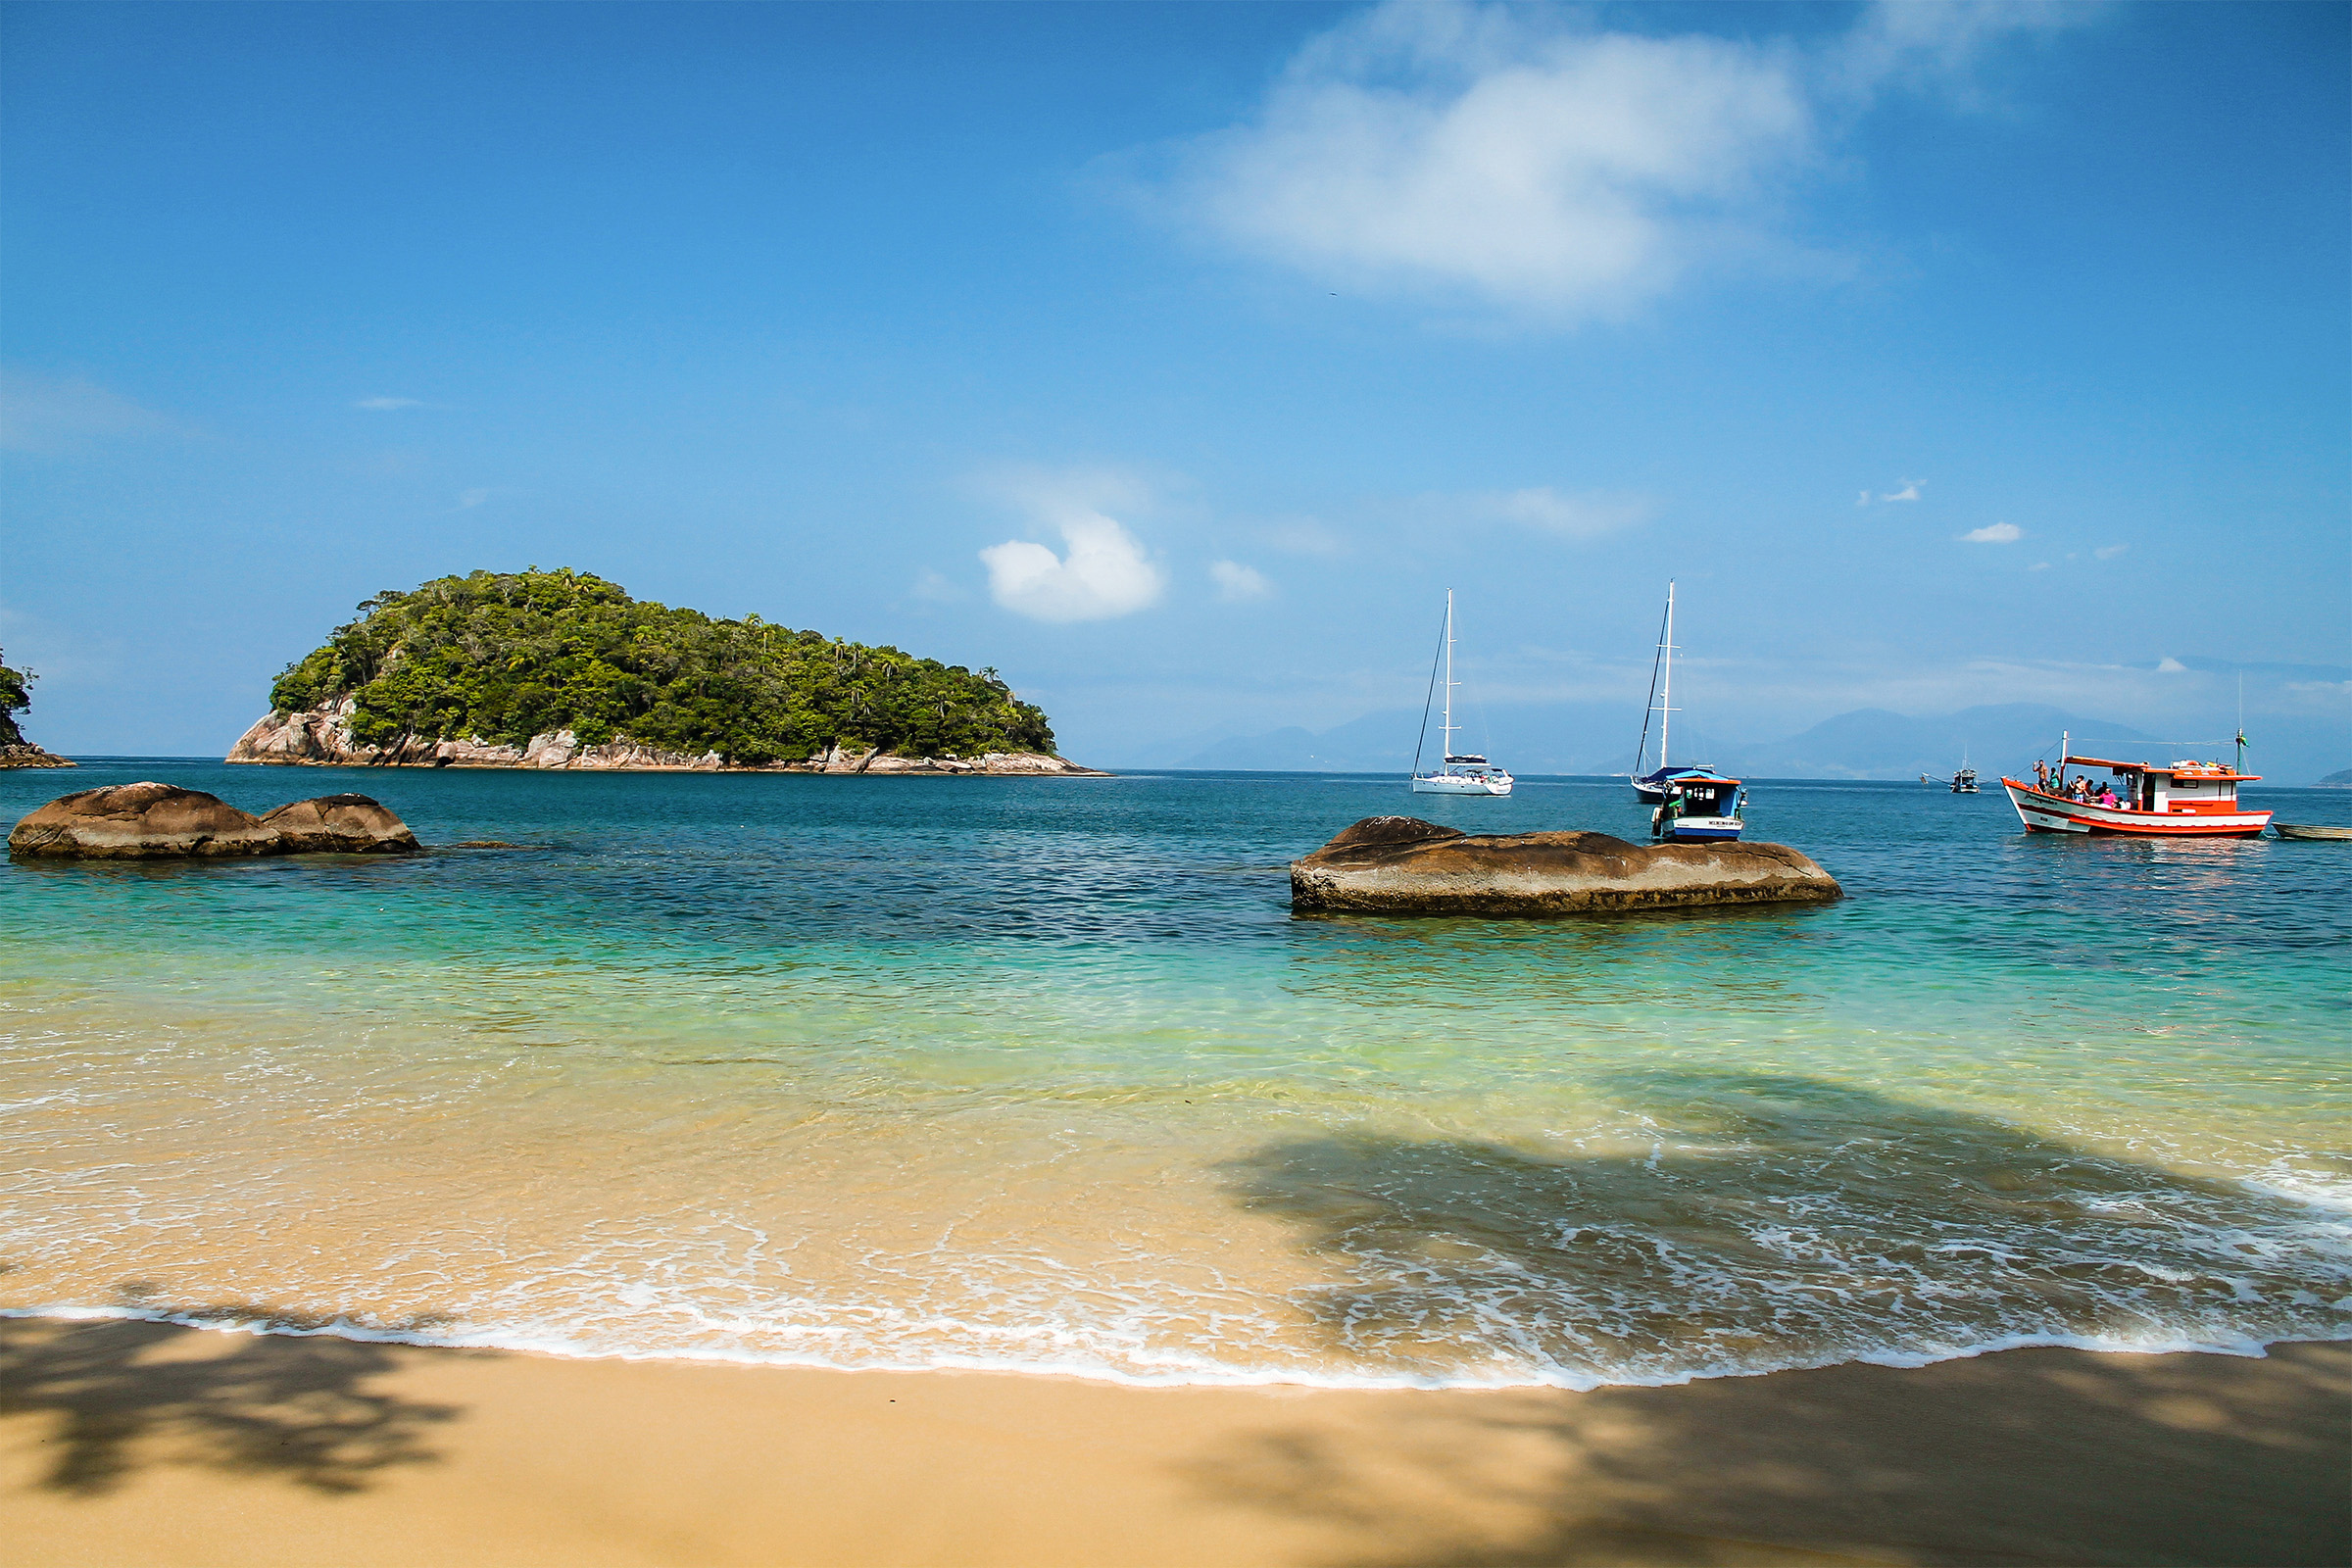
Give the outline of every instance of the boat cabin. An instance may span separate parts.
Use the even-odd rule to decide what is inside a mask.
[[[1741,812],[1743,794],[1740,780],[1713,776],[1674,779],[1662,785],[1664,800],[1652,812],[1652,836],[1665,841],[1738,840],[1742,830]]]
[[[2241,811],[2235,794],[2239,783],[2257,781],[2260,775],[2246,775],[2221,762],[2183,760],[2164,765],[2073,756],[2061,759],[2059,779],[2068,766],[2102,767],[2110,770],[2121,809],[2161,813],[2230,814]],[[2054,779],[2052,793],[2063,793],[2063,786]]]
[[[1668,781],[1663,787],[1668,797],[1681,802],[1683,814],[1687,816],[1729,817],[1736,814],[1741,786],[1740,780],[1716,777],[1690,777]]]

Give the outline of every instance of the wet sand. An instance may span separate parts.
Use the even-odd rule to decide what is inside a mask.
[[[2280,1346],[2266,1359],[2022,1349],[1912,1370],[1854,1365],[1661,1389],[1414,1394],[1268,1389],[1150,1389],[1004,1374],[826,1372],[703,1363],[599,1361],[222,1333],[142,1322],[0,1321],[0,1560],[21,1565],[1291,1565],[1329,1568],[1462,1565],[1824,1563],[2323,1564],[2352,1556],[2345,1485],[2352,1458],[2352,1344]]]

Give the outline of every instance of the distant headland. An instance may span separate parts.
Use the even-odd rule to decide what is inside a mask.
[[[409,592],[385,591],[359,605],[360,616],[280,674],[271,691],[272,711],[248,729],[224,760],[231,763],[701,771],[739,770],[879,774],[1097,774],[1059,758],[1046,713],[1016,697],[992,669],[973,670],[764,622],[756,615],[731,621],[630,597],[620,586],[584,572],[536,570],[439,577]]]

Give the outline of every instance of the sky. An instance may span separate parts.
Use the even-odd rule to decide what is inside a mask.
[[[0,648],[39,675],[27,734],[68,755],[220,755],[267,707],[270,682],[377,591],[478,568],[573,565],[651,598],[995,667],[1052,715],[1067,756],[1110,766],[1214,740],[1420,707],[1446,589],[1455,591],[1464,689],[1488,704],[1641,712],[1666,580],[1678,581],[1679,702],[1715,735],[1769,742],[1859,707],[1927,715],[1980,704],[2044,702],[2170,738],[2227,734],[2243,681],[2250,732],[2315,770],[2352,765],[2352,9],[2340,4],[1456,5],[7,5],[0,39]]]

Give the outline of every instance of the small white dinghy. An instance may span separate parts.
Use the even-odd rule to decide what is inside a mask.
[[[2274,827],[2281,839],[2304,841],[2352,841],[2352,826],[2319,825],[2298,825],[2274,822]]]

